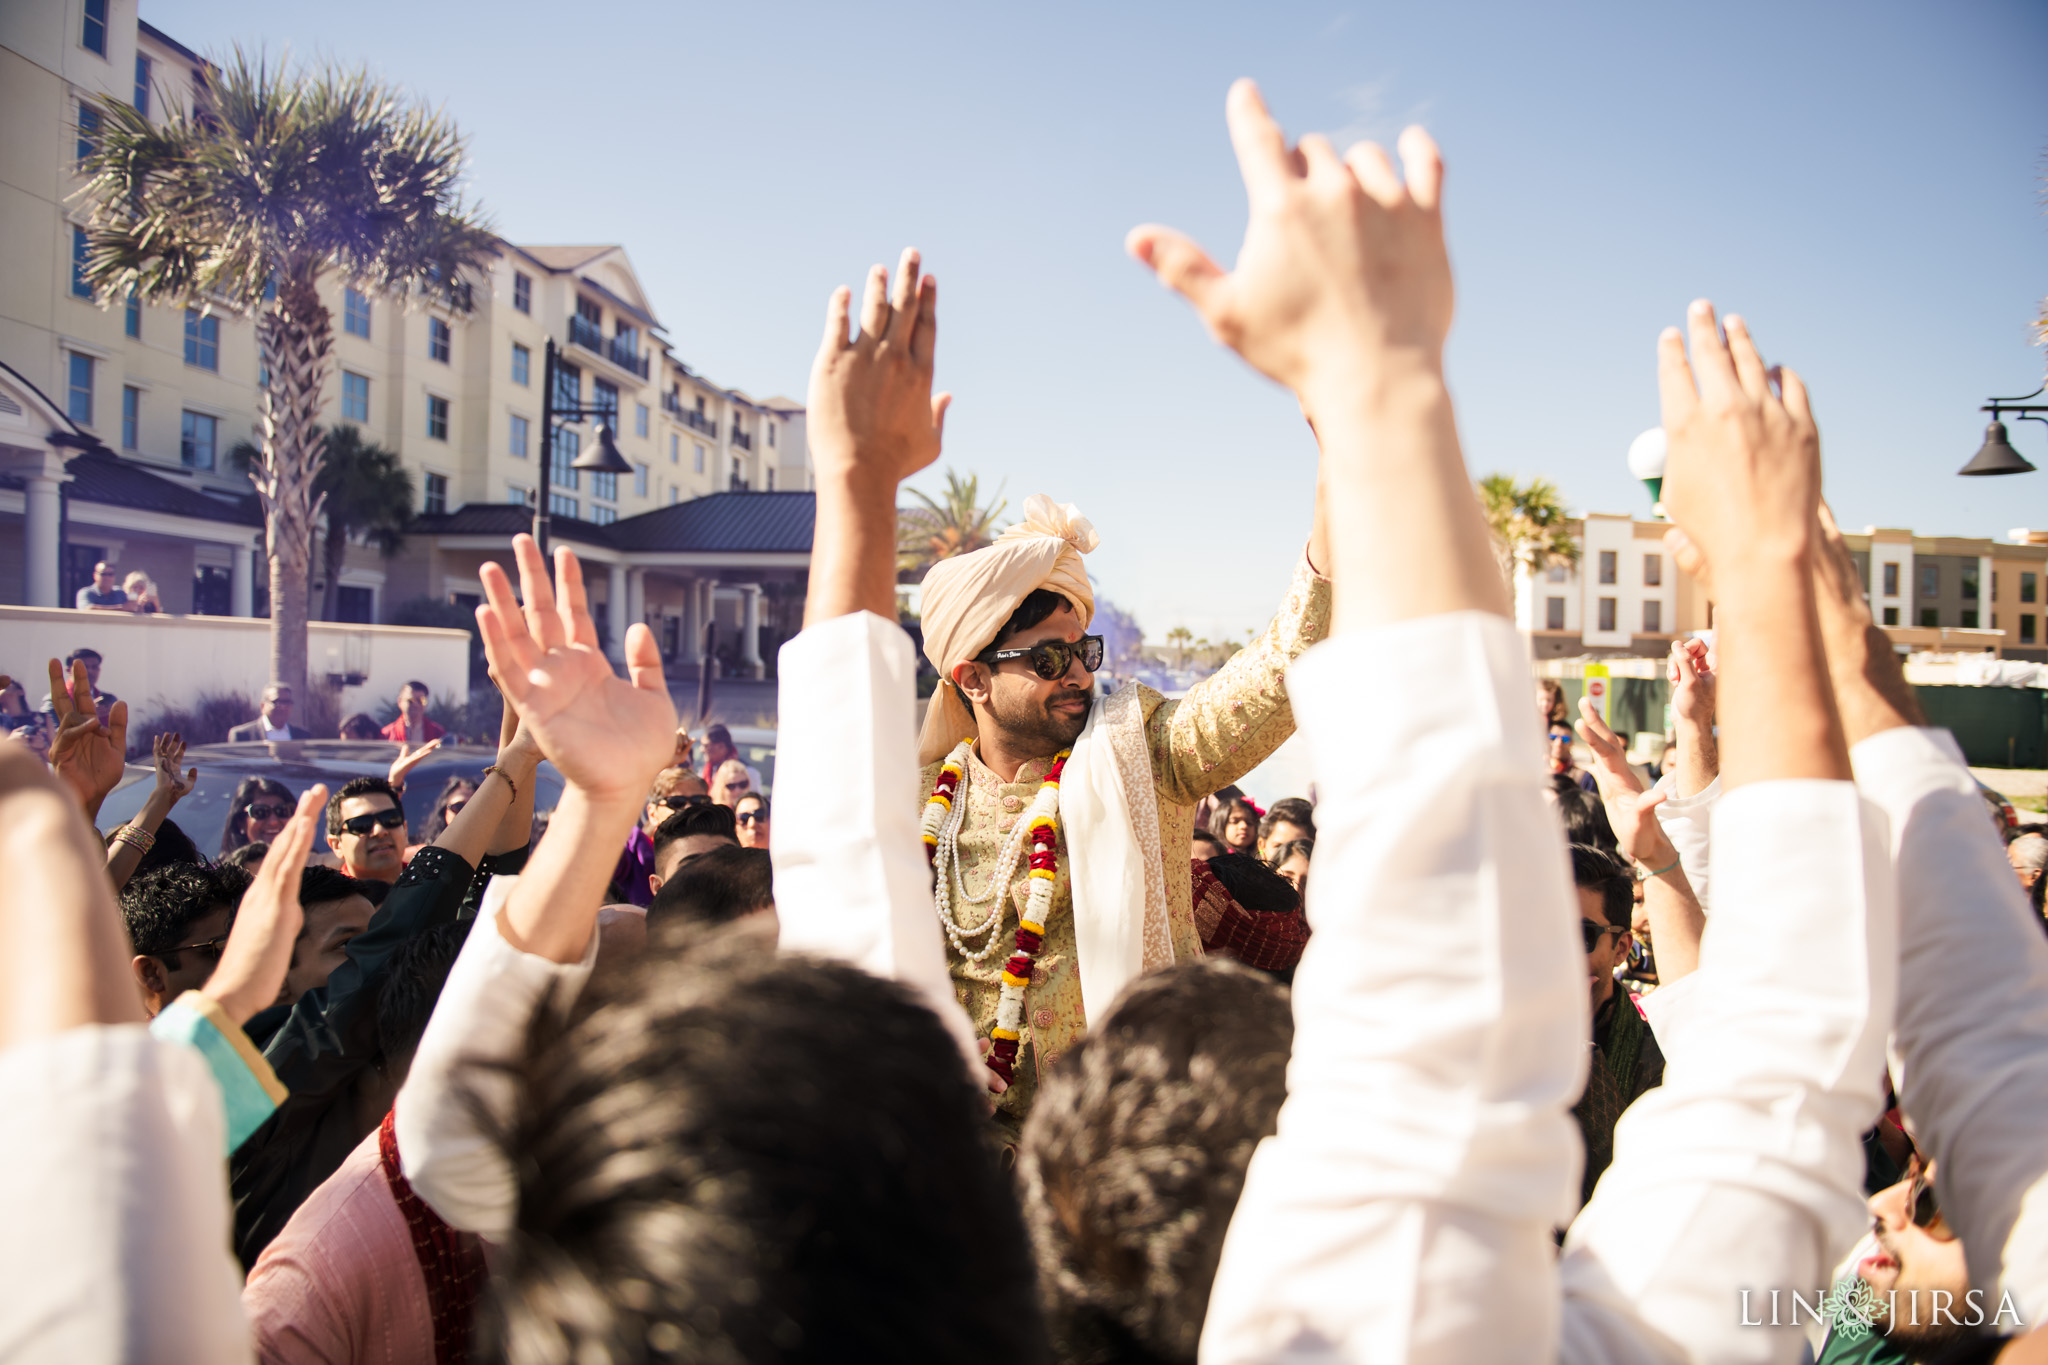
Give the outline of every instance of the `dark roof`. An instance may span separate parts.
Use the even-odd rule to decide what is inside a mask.
[[[211,65],[202,56],[146,21],[138,18],[138,27],[144,34],[169,47],[191,61],[205,65]]]
[[[815,526],[815,495],[807,491],[780,492],[720,492],[637,515],[604,528],[613,547],[625,551],[675,551],[809,553]]]
[[[809,553],[815,521],[815,495],[806,491],[792,492],[720,492],[601,526],[555,515],[550,521],[551,532],[560,539],[627,552]],[[510,536],[531,528],[531,512],[517,504],[469,504],[449,514],[418,517],[411,528],[416,534]]]
[[[65,490],[70,500],[170,514],[211,521],[259,527],[264,523],[254,493],[228,498],[213,496],[191,485],[150,472],[147,468],[98,449],[80,454],[69,461],[67,468],[72,477]],[[23,481],[18,477],[0,476],[0,486],[23,487]]]

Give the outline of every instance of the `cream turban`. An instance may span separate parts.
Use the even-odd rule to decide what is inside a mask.
[[[1100,543],[1093,526],[1072,504],[1056,504],[1040,493],[1025,500],[1023,520],[1007,528],[990,547],[939,561],[928,571],[922,585],[922,623],[925,653],[943,680],[929,703],[919,744],[921,766],[941,759],[960,742],[977,734],[973,712],[949,680],[953,669],[988,649],[1023,599],[1040,587],[1054,591],[1072,603],[1085,628],[1093,618],[1094,599],[1081,558]]]

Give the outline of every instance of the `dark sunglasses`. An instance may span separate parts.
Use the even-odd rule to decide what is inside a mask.
[[[1916,1151],[1912,1159],[1912,1184],[1909,1191],[1909,1202],[1911,1210],[1911,1220],[1915,1226],[1925,1229],[1932,1227],[1942,1219],[1932,1179],[1927,1173],[1926,1165]]]
[[[1582,918],[1582,929],[1585,951],[1590,953],[1596,949],[1605,935],[1612,934],[1618,935],[1625,934],[1626,930],[1610,925],[1603,924]]]
[[[673,811],[680,810],[695,806],[710,805],[713,799],[707,794],[689,794],[653,798],[650,804],[664,806]]]
[[[1012,659],[1027,658],[1039,679],[1050,681],[1064,677],[1077,654],[1084,670],[1092,673],[1101,667],[1104,655],[1104,638],[1098,635],[1088,635],[1075,642],[1053,641],[1043,642],[1027,648],[989,651],[980,657],[984,662],[998,663]]]
[[[749,825],[760,823],[767,823],[769,818],[765,812],[760,810],[753,810],[736,814],[735,818],[736,824]]]
[[[376,812],[363,814],[342,821],[342,829],[348,834],[360,837],[368,834],[378,826],[388,829],[397,828],[405,824],[405,815],[401,809],[391,808]]]
[[[1552,743],[1562,742],[1573,743],[1576,737],[1569,731],[1554,731],[1549,732],[1548,741]]]
[[[249,818],[259,820],[273,819],[282,820],[290,818],[294,812],[293,807],[285,805],[252,804],[244,808]]]

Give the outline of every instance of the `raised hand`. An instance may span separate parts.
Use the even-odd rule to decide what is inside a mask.
[[[1678,719],[1696,724],[1709,725],[1713,724],[1715,675],[1706,642],[1695,638],[1673,640],[1667,664],[1667,679],[1672,689],[1671,698],[1675,715]]]
[[[1597,705],[1582,697],[1577,732],[1594,754],[1593,776],[1622,855],[1655,869],[1677,861],[1677,854],[1653,812],[1666,799],[1663,793],[1645,790],[1640,778],[1627,761],[1624,743],[1601,719]]]
[[[1300,394],[1313,421],[1319,388],[1326,382],[1348,388],[1403,360],[1432,373],[1441,369],[1441,352],[1453,313],[1453,291],[1440,213],[1442,162],[1433,140],[1419,127],[1409,127],[1398,141],[1406,183],[1378,144],[1358,143],[1340,160],[1326,138],[1310,134],[1291,150],[1253,82],[1240,79],[1229,91],[1226,116],[1251,208],[1245,238],[1234,269],[1226,274],[1194,241],[1158,224],[1138,227],[1127,236],[1127,249],[1191,302],[1217,339],[1234,348],[1254,367]]]
[[[123,777],[128,713],[126,702],[115,701],[104,724],[99,721],[83,661],[74,661],[72,675],[67,683],[61,663],[53,658],[48,663],[52,708],[58,723],[49,754],[50,767],[77,796],[89,820],[96,820],[99,806]]]
[[[441,746],[441,738],[435,738],[427,741],[417,748],[410,748],[407,742],[401,741],[400,752],[391,764],[387,774],[387,780],[396,790],[403,791],[407,775]]]
[[[937,286],[934,278],[919,276],[920,259],[916,249],[904,249],[892,294],[886,269],[878,264],[869,272],[858,330],[848,339],[851,292],[842,285],[829,299],[825,334],[812,371],[807,405],[811,453],[819,484],[857,474],[887,485],[893,498],[896,482],[935,462],[940,452],[944,416],[952,395],[931,393],[935,360]]]
[[[155,735],[153,742],[153,754],[155,769],[155,787],[151,797],[153,801],[160,799],[166,812],[180,800],[191,792],[196,784],[196,767],[189,769],[181,776],[179,770],[185,755],[186,745],[178,731]]]
[[[324,817],[328,788],[317,784],[300,796],[295,813],[278,835],[243,896],[218,964],[200,991],[213,999],[239,1025],[276,1001],[285,983],[293,946],[304,921],[299,895],[302,870],[314,839],[315,822]]]
[[[670,757],[677,723],[653,635],[643,622],[630,626],[623,642],[630,679],[618,677],[601,651],[576,557],[564,547],[555,552],[560,602],[532,537],[520,534],[513,542],[525,605],[523,611],[501,566],[487,562],[480,573],[488,601],[476,613],[490,663],[509,702],[518,708],[520,724],[568,782],[597,800],[621,800],[638,810],[653,776]]]

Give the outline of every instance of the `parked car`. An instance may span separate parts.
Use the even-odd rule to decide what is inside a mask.
[[[225,743],[191,747],[184,762],[198,771],[197,787],[174,808],[170,818],[191,837],[201,851],[211,857],[219,849],[233,792],[245,777],[274,779],[297,796],[316,783],[326,783],[331,791],[358,776],[385,776],[400,747],[389,741],[318,740],[314,741]],[[417,838],[432,804],[445,782],[456,775],[480,782],[483,769],[496,759],[494,747],[443,744],[409,773],[404,801],[411,836]],[[98,818],[101,828],[110,829],[138,813],[153,788],[153,767],[130,762],[122,783],[105,799]],[[559,798],[564,782],[551,763],[542,762],[537,776],[536,811],[552,810]],[[315,849],[327,848],[324,821],[317,830]]]

